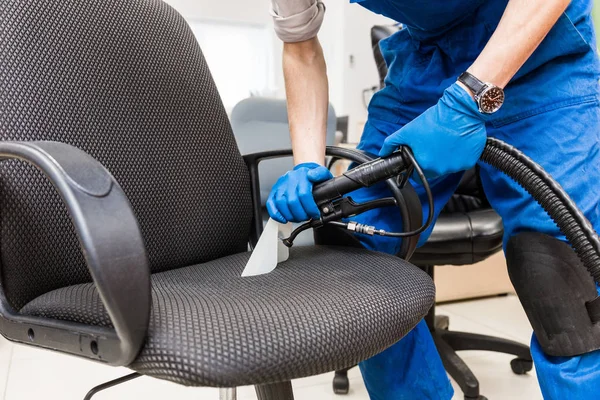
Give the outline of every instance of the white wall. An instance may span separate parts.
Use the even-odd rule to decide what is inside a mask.
[[[330,91],[330,99],[338,115],[348,115],[350,119],[349,136],[350,141],[358,141],[361,133],[362,125],[366,120],[367,112],[363,104],[363,90],[378,84],[378,77],[372,53],[370,38],[370,29],[375,24],[391,24],[392,21],[368,11],[356,4],[349,4],[347,0],[324,0],[327,9],[323,25],[319,34],[319,38],[323,47],[328,68]],[[175,8],[189,21],[229,21],[271,27],[272,21],[269,14],[270,0],[164,0]],[[272,91],[276,97],[284,97],[285,95],[281,62],[282,45],[273,32],[270,45],[274,48],[272,69],[274,77]],[[240,60],[240,67],[243,67],[243,60]]]
[[[270,22],[269,7],[269,0],[163,0],[172,6],[182,14],[187,19],[195,19],[199,20],[204,19],[241,22],[249,23],[266,24]]]

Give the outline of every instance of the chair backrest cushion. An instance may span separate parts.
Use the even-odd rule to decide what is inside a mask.
[[[248,172],[236,145],[226,113],[195,37],[181,16],[170,7],[158,0],[3,0],[0,5],[0,140],[50,140],[68,143],[88,152],[109,170],[124,189],[139,220],[153,272],[177,268],[246,250],[251,218],[251,202]],[[2,290],[17,309],[35,297],[52,289],[90,280],[71,222],[58,194],[38,171],[22,162],[0,162],[0,242]]]

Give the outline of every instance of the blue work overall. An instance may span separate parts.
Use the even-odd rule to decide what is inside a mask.
[[[540,164],[562,185],[596,229],[600,232],[600,100],[599,85],[600,71],[591,16],[592,0],[572,0],[571,4],[539,47],[506,88],[506,103],[487,123],[487,134],[512,144]],[[375,94],[369,106],[369,117],[358,148],[377,154],[385,138],[438,102],[444,90],[456,81],[457,76],[467,69],[479,55],[496,28],[509,0],[351,0],[370,10],[400,22],[406,27],[381,43],[381,49],[389,69],[385,88]],[[426,325],[422,322],[397,344],[359,365],[372,400],[423,399],[451,399],[453,391]],[[531,346],[539,383],[546,399],[600,399],[600,352],[566,358],[546,356],[533,336]],[[537,231],[565,240],[554,224],[537,203],[517,184],[492,167],[481,164],[481,179],[487,197],[504,222],[505,240],[521,231]],[[395,209],[378,209],[353,219],[390,231],[401,231],[401,225]],[[435,212],[439,212],[455,190],[461,178],[461,173],[436,178],[430,182],[435,196]],[[360,236],[364,246],[375,250],[396,254],[399,248],[398,239]],[[363,201],[389,195],[385,187],[380,185],[353,193],[354,200]],[[422,202],[427,203],[421,186],[417,186]],[[431,231],[431,227],[421,239],[422,244]]]

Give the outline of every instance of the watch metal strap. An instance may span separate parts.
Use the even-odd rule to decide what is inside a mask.
[[[475,95],[479,94],[485,87],[486,85],[474,76],[468,72],[465,72],[459,76],[458,81],[466,85]]]

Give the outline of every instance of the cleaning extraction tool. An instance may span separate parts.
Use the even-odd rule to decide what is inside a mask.
[[[433,196],[424,174],[408,148],[405,147],[385,158],[377,158],[351,169],[339,176],[313,186],[313,196],[321,214],[321,218],[317,220],[311,220],[295,229],[289,237],[283,240],[284,244],[290,248],[293,244],[294,240],[300,232],[310,228],[318,228],[328,223],[360,234],[396,237],[405,237],[416,236],[425,231],[432,222],[434,214]],[[368,187],[383,181],[396,178],[398,189],[403,188],[407,183],[413,169],[423,183],[428,198],[429,208],[429,214],[426,222],[417,230],[406,232],[388,232],[373,226],[368,226],[353,222],[344,223],[340,221],[376,208],[404,205],[404,198],[394,193],[394,197],[373,200],[363,203],[355,203],[347,194],[363,187]]]

